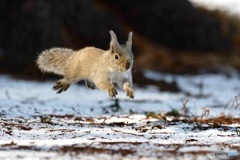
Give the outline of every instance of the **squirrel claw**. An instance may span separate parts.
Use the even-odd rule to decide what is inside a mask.
[[[108,93],[111,98],[116,97],[117,93],[118,94],[115,88],[110,88],[109,90],[108,88]]]
[[[128,97],[133,99],[134,97],[134,91],[130,88],[126,88],[125,91],[127,97],[128,95]]]
[[[52,89],[57,91],[57,94],[63,93],[62,92],[67,90],[69,88],[70,84],[66,83],[62,83],[61,81],[57,81],[55,85],[54,85]]]
[[[96,85],[92,82],[93,81],[85,80],[85,84],[88,88],[93,89],[97,88],[96,87]]]

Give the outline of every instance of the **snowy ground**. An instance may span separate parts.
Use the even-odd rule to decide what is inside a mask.
[[[140,88],[135,85],[135,100],[127,99],[123,92],[118,90],[117,100],[108,98],[107,93],[96,90],[88,90],[85,86],[73,85],[63,94],[55,94],[51,89],[55,81],[42,82],[13,79],[7,76],[0,75],[0,160],[16,159],[99,159],[186,159],[238,159],[240,151],[240,122],[238,118],[240,117],[240,108],[238,105],[238,98],[240,95],[239,75],[233,74],[230,78],[223,75],[206,75],[190,76],[168,75],[147,71],[144,76],[155,80],[159,80],[163,79],[170,82],[175,80],[179,85],[182,91],[178,93],[160,92],[155,86],[149,86],[145,88]],[[182,107],[187,97],[189,100],[185,108],[190,111],[186,117],[178,116],[167,116],[166,114],[174,109],[182,115]],[[201,116],[203,111],[202,106],[211,112],[202,119]],[[194,120],[194,116],[198,116],[199,120]]]

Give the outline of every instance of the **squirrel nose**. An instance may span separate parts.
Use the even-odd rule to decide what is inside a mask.
[[[125,69],[129,69],[130,67],[130,62],[127,62],[125,67],[127,68]]]

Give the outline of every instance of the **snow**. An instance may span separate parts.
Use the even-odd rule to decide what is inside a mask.
[[[115,111],[110,106],[116,106],[115,99],[108,98],[107,93],[97,90],[91,90],[81,85],[74,84],[65,92],[61,94],[56,94],[51,89],[55,81],[47,81],[43,82],[14,79],[5,75],[0,75],[0,159],[6,160],[11,159],[113,159],[176,159],[175,154],[177,154],[179,159],[216,159],[213,153],[220,152],[234,151],[239,153],[240,138],[235,129],[240,127],[239,123],[224,125],[227,129],[219,128],[214,128],[202,129],[197,128],[195,123],[191,123],[174,122],[172,117],[167,117],[168,121],[167,123],[160,119],[151,117],[147,118],[145,112],[166,113],[173,109],[179,110],[180,114],[183,103],[187,97],[190,101],[186,105],[191,112],[197,116],[201,116],[203,106],[210,110],[210,117],[217,117],[222,113],[239,118],[240,114],[235,97],[239,97],[240,93],[239,78],[237,74],[229,77],[219,74],[208,74],[192,76],[190,75],[176,75],[166,74],[150,71],[145,71],[145,77],[157,80],[165,80],[169,82],[176,81],[182,91],[178,93],[165,92],[159,91],[156,87],[152,86],[144,88],[140,88],[136,85],[134,86],[136,98],[132,100],[127,98],[122,91],[118,90],[118,97],[120,109]],[[43,117],[50,118],[50,121],[44,121]],[[202,90],[198,85],[202,84]]]
[[[240,13],[240,1],[238,0],[191,0],[189,1],[196,5],[201,5],[213,10],[215,9],[219,9],[227,12],[231,14],[238,15],[239,17]]]

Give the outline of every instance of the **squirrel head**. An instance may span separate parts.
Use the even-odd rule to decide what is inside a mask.
[[[133,64],[133,59],[134,57],[132,51],[132,37],[133,33],[131,31],[129,34],[128,39],[125,44],[120,45],[118,42],[117,38],[114,32],[112,30],[110,31],[111,39],[109,52],[110,54],[110,66],[109,66],[112,71],[114,71],[123,72],[132,68]]]

